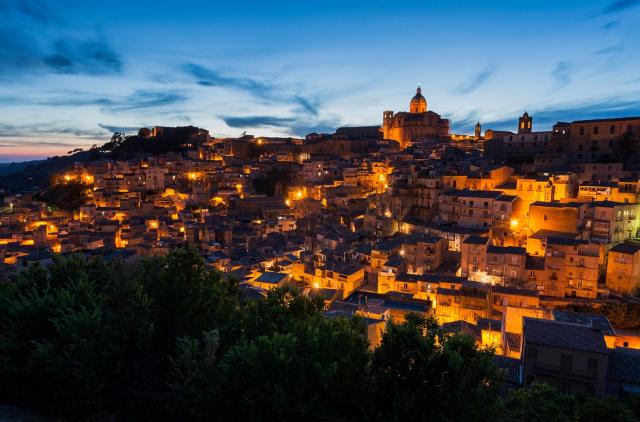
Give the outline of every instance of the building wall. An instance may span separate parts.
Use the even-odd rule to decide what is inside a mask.
[[[529,385],[535,382],[546,383],[556,388],[562,393],[571,394],[585,393],[600,396],[604,395],[605,389],[605,378],[607,370],[607,355],[603,354],[549,346],[525,342],[523,358],[524,376],[524,384]],[[561,368],[562,355],[571,356],[572,364],[571,368]],[[594,359],[597,364],[597,369],[593,371],[589,369],[589,359]],[[537,356],[534,360],[532,349],[536,349]]]
[[[610,251],[608,258],[606,276],[606,286],[612,291],[619,294],[632,294],[634,290],[640,286],[640,250],[632,254]]]

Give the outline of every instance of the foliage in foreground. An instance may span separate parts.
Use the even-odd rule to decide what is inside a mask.
[[[328,318],[321,315],[322,301],[303,297],[293,288],[274,289],[265,300],[243,300],[236,285],[205,269],[201,258],[191,251],[178,250],[165,257],[143,258],[130,263],[78,257],[57,258],[49,271],[36,267],[0,284],[0,402],[22,405],[45,414],[71,420],[85,420],[108,416],[123,420],[408,420],[466,421],[471,420],[526,420],[539,419],[592,421],[607,411],[607,417],[622,421],[629,420],[629,410],[619,403],[561,396],[543,386],[510,394],[504,406],[498,395],[502,375],[493,363],[491,350],[479,349],[468,336],[444,334],[434,320],[411,315],[404,324],[389,324],[378,349],[369,352],[364,322],[357,318]],[[539,406],[543,398],[547,406]]]

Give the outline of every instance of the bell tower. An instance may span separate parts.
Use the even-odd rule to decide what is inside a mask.
[[[475,130],[474,135],[475,133],[475,139],[478,140],[481,136],[481,126],[479,122],[477,122],[477,124],[475,126]]]
[[[518,130],[518,134],[524,134],[531,133],[532,131],[532,117],[530,117],[528,113],[525,111],[523,115],[519,118]]]

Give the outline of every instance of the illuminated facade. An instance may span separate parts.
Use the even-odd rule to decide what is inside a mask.
[[[441,118],[439,114],[428,110],[427,102],[421,92],[421,88],[418,86],[416,94],[410,101],[410,112],[403,112],[383,111],[383,138],[398,141],[402,150],[408,147],[411,143],[431,138],[449,137],[449,120]]]

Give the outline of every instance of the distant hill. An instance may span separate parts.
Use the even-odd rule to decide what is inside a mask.
[[[0,163],[0,176],[4,176],[20,172],[25,168],[30,165],[36,164],[43,160],[32,160],[30,161],[20,162],[4,163]]]
[[[101,146],[92,148],[86,151],[78,151],[70,155],[50,157],[45,160],[32,161],[20,163],[11,163],[0,165],[0,188],[6,192],[18,192],[28,190],[41,190],[49,187],[51,178],[55,174],[65,171],[76,162],[85,163],[102,159],[127,160],[141,154],[146,155],[155,155],[168,152],[181,152],[197,146],[207,138],[208,131],[192,126],[171,128],[158,136],[151,136],[151,131],[145,128],[141,129],[137,135],[126,136],[120,133],[114,133],[110,141]]]

